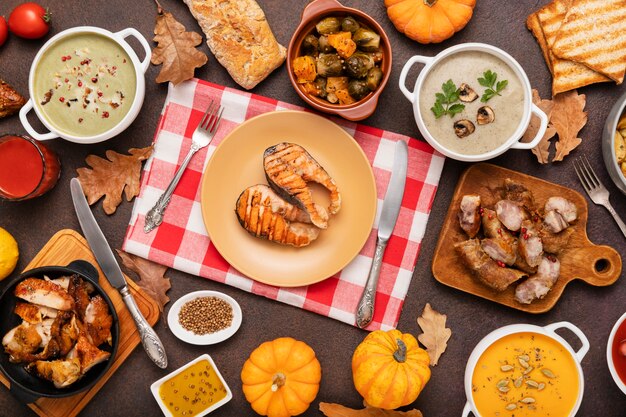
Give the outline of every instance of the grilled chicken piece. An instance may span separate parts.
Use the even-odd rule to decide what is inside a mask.
[[[569,224],[573,223],[577,218],[577,209],[576,205],[572,202],[562,197],[554,196],[549,198],[546,202],[543,210],[547,213],[551,211],[555,211],[562,216],[565,221]]]
[[[67,291],[69,286],[70,281],[70,277],[68,276],[64,276],[50,280],[47,276],[43,276],[46,281],[50,281],[60,286],[65,290]]]
[[[521,227],[521,223],[529,217],[527,212],[519,203],[509,200],[499,200],[494,207],[498,218],[503,225],[508,229],[515,232],[519,231]]]
[[[102,296],[96,295],[91,300],[85,311],[84,323],[86,328],[87,336],[94,346],[99,346],[106,341],[110,345],[112,344],[111,325],[112,327],[113,318],[109,311],[108,305]]]
[[[481,241],[481,246],[482,250],[490,256],[494,260],[510,266],[514,264],[516,260],[517,256],[513,246],[508,242],[503,239],[490,238],[486,238]]]
[[[6,333],[2,340],[5,352],[9,354],[11,362],[22,362],[22,360],[40,349],[42,338],[37,330],[36,325],[32,325],[27,322],[23,322]]]
[[[541,262],[543,253],[543,244],[538,232],[533,222],[529,220],[524,220],[521,225],[520,234],[518,242],[518,252],[527,264],[532,267],[538,267]]]
[[[52,308],[29,303],[22,302],[18,301],[14,310],[15,313],[19,316],[25,321],[31,323],[41,323],[44,318],[54,318],[58,315],[58,310]]]
[[[291,222],[286,218],[300,220],[310,220],[309,213],[303,211],[281,199],[267,187],[258,185],[245,189],[236,201],[236,213],[240,224],[250,233],[256,237],[260,237],[277,243],[291,245],[297,247],[306,246],[318,237],[320,230],[314,225],[296,222]],[[319,218],[323,218],[317,211]],[[327,223],[327,214],[325,219]]]
[[[315,182],[320,184],[330,191],[331,204],[328,210],[330,214],[336,214],[341,208],[341,196],[335,182],[319,163],[302,147],[295,144],[283,142],[268,148],[264,151],[264,168],[267,179],[271,187],[282,197],[308,213],[313,224],[319,228],[326,229],[328,225],[328,221],[319,215],[312,198],[311,191],[307,185],[308,182]]]
[[[4,81],[0,79],[0,119],[18,112],[22,106],[26,103],[26,99],[21,95],[12,87]]]
[[[32,303],[48,307],[59,310],[67,311],[73,309],[73,298],[60,286],[53,282],[35,278],[28,278],[18,283],[15,289],[15,295],[20,298]]]
[[[81,334],[73,349],[67,354],[67,359],[77,358],[79,360],[82,374],[86,373],[89,369],[98,364],[109,359],[110,353],[99,349],[90,342],[87,337]]]
[[[517,183],[509,178],[506,178],[504,183],[505,187],[504,195],[504,199],[516,202],[520,204],[527,210],[530,212],[534,212],[536,208],[533,194],[524,185]]]
[[[549,232],[554,233],[558,233],[564,230],[569,227],[569,223],[565,220],[563,216],[554,210],[546,212],[543,223],[545,227]]]
[[[77,357],[72,359],[64,360],[43,361],[39,360],[28,365],[27,369],[31,372],[40,377],[53,382],[56,388],[63,388],[68,386],[75,382],[82,376],[80,360]]]
[[[470,238],[474,238],[480,229],[481,223],[480,209],[481,199],[480,195],[463,195],[460,205],[460,211],[458,215],[460,226]]]
[[[54,322],[53,324],[51,336],[56,338],[59,345],[60,355],[65,356],[73,347],[78,339],[79,333],[79,328],[75,314],[67,313],[60,313],[66,317],[61,317],[61,323],[62,323],[59,334],[54,333]]]
[[[500,266],[483,251],[478,239],[471,239],[466,241],[457,243],[454,245],[462,260],[484,284],[497,291],[503,291],[512,283],[528,275],[515,269]]]
[[[549,253],[556,254],[560,253],[567,245],[572,234],[573,234],[574,230],[573,228],[568,228],[558,233],[554,233],[549,230],[548,229],[545,223],[542,223],[539,228],[539,234],[542,240],[544,251]]]
[[[85,311],[90,302],[90,299],[88,294],[87,289],[82,278],[79,275],[75,274],[70,277],[68,286],[67,290],[69,295],[73,298],[74,302],[74,311],[78,314],[80,319],[84,321]]]
[[[550,290],[559,277],[560,271],[560,263],[556,257],[546,257],[544,256],[541,261],[537,273],[518,285],[515,291],[515,299],[522,304],[529,304],[536,299],[542,299]]]
[[[510,243],[514,241],[515,238],[510,231],[506,228],[504,226],[498,218],[496,212],[492,210],[487,208],[483,208],[482,213],[482,224],[484,233],[486,237],[490,238],[501,239],[506,241]]]

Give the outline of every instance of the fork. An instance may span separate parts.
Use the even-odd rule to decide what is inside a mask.
[[[144,228],[144,232],[148,233],[158,226],[162,223],[165,210],[169,203],[172,195],[189,162],[196,152],[210,144],[219,126],[224,108],[218,105],[214,107],[214,102],[211,101],[194,132],[192,136],[192,143],[187,155],[178,169],[169,185],[146,216]]]
[[[586,156],[584,156],[574,160],[574,167],[577,175],[583,187],[591,199],[595,204],[604,206],[611,214],[626,238],[626,224],[625,224],[609,202],[609,192],[600,181],[591,166]]]

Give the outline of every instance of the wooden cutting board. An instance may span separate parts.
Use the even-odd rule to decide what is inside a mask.
[[[140,338],[134,322],[117,290],[111,286],[104,276],[85,239],[78,233],[72,230],[66,229],[56,233],[27,266],[25,270],[31,269],[42,266],[65,266],[75,260],[81,259],[89,262],[95,266],[100,276],[99,283],[110,298],[117,312],[119,320],[120,333],[118,350],[112,365],[104,376],[90,389],[73,396],[56,399],[48,398],[41,398],[35,402],[27,405],[37,414],[43,417],[75,417],[97,393],[100,389],[140,342]],[[125,276],[129,288],[140,310],[150,325],[154,325],[159,317],[158,305],[137,286],[132,280]],[[9,381],[0,373],[0,380],[6,387],[10,386]]]
[[[541,179],[486,163],[471,165],[461,176],[450,204],[439,238],[432,264],[432,273],[439,282],[477,296],[520,310],[532,313],[541,313],[549,311],[557,302],[569,282],[578,279],[595,286],[606,286],[612,284],[619,278],[622,268],[622,261],[618,252],[611,247],[593,244],[587,237],[586,228],[588,217],[587,201],[581,194],[569,188],[545,181]],[[502,187],[506,177],[522,184],[533,193],[537,206],[542,207],[547,199],[552,196],[561,196],[575,203],[578,208],[578,220],[572,225],[574,229],[567,246],[558,256],[561,266],[560,276],[552,289],[543,299],[534,301],[528,305],[517,302],[514,298],[515,284],[511,285],[505,292],[497,292],[481,283],[460,260],[454,248],[454,244],[469,239],[460,227],[457,216],[462,196],[468,194],[477,194],[481,196],[482,206],[492,208],[500,198],[497,188]]]

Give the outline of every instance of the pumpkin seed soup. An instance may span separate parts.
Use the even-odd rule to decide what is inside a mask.
[[[553,339],[539,333],[523,332],[508,335],[498,340],[486,349],[477,362],[472,378],[472,394],[476,408],[482,417],[540,417],[568,417],[576,404],[580,386],[577,366],[570,353],[559,343]]]
[[[82,33],[62,38],[51,46],[42,56],[35,70],[34,81],[34,102],[45,118],[55,129],[70,135],[82,137],[94,136],[106,132],[118,124],[128,112],[134,100],[136,91],[136,73],[131,59],[121,46],[111,39],[101,35],[90,33]]]

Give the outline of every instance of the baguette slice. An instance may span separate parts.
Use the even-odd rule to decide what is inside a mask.
[[[559,30],[567,13],[569,7],[571,6],[572,0],[555,0],[541,9],[537,13],[537,17],[548,46],[548,55],[553,71],[553,76],[552,95],[571,90],[595,83],[611,81],[609,78],[595,71],[580,63],[556,57],[551,49],[556,39]]]
[[[277,42],[263,11],[255,0],[184,0],[206,36],[208,45],[215,57],[237,83],[245,89],[251,89],[268,76],[271,72],[282,64],[286,57],[286,48]]]
[[[552,46],[553,53],[558,57],[581,63],[592,69],[605,75],[620,84],[623,80],[626,67],[626,0],[573,0],[569,8]]]

